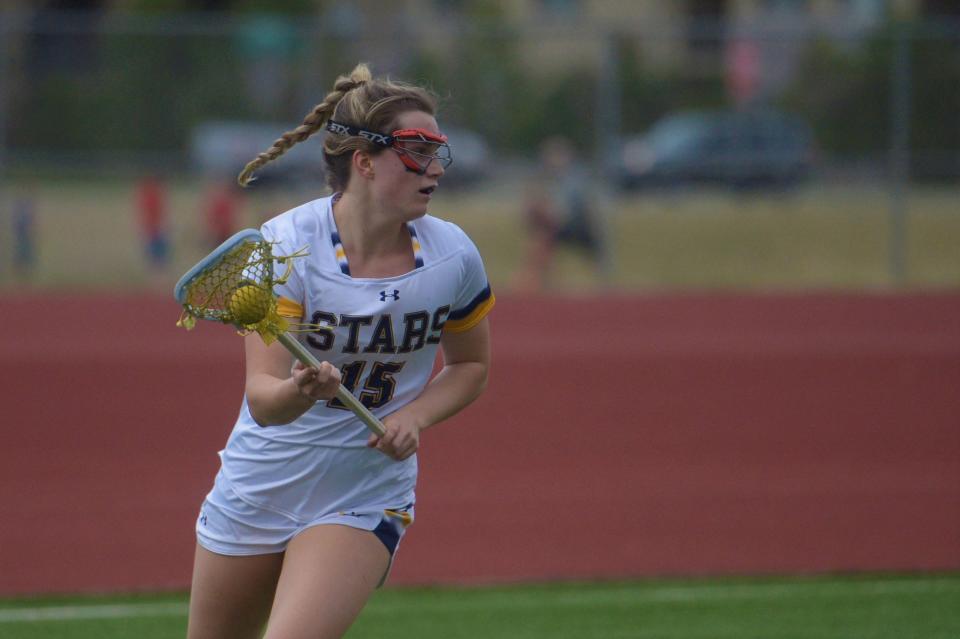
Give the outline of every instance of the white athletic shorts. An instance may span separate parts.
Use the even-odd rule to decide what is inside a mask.
[[[394,509],[354,510],[323,514],[309,521],[298,521],[288,516],[247,503],[234,490],[220,471],[217,475],[213,488],[202,504],[196,527],[198,543],[206,549],[218,554],[237,556],[279,553],[285,551],[287,545],[297,534],[310,527],[326,524],[339,524],[373,532],[390,552],[391,562],[406,528],[413,522],[414,514],[413,504],[401,505]]]

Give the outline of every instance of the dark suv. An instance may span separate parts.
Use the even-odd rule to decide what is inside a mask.
[[[746,111],[690,111],[677,113],[661,119],[645,134],[627,139],[622,150],[620,183],[624,188],[633,189],[651,186],[669,186],[696,183],[715,183],[737,187],[785,186],[796,182],[808,174],[813,162],[814,144],[809,126],[796,116],[770,110],[750,110]]]

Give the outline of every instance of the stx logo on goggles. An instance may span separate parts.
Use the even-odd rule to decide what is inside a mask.
[[[349,135],[350,132],[348,127],[342,124],[333,121],[329,121],[326,128],[330,132],[341,135]]]
[[[361,137],[379,146],[388,147],[392,146],[394,139],[393,137],[362,129],[330,120],[326,126],[326,130],[332,133],[340,135],[351,135]]]
[[[383,146],[391,146],[393,142],[393,138],[392,137],[360,129],[357,135],[374,143]]]

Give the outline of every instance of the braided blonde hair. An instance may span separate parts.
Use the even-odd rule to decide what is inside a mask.
[[[410,111],[422,111],[435,116],[437,99],[426,89],[405,83],[386,79],[374,79],[367,65],[361,62],[346,76],[338,76],[332,91],[308,114],[296,129],[286,132],[267,150],[248,163],[238,177],[238,183],[242,186],[249,184],[255,171],[282,155],[294,145],[305,140],[324,127],[329,120],[388,135],[393,130],[400,114]],[[385,149],[359,136],[344,136],[330,134],[324,141],[323,153],[328,185],[335,191],[343,191],[349,181],[353,152],[358,150],[373,154],[381,152]]]

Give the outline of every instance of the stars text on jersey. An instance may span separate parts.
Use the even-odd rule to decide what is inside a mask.
[[[311,322],[319,327],[307,336],[306,340],[309,345],[317,350],[328,351],[338,347],[342,353],[409,353],[423,348],[428,344],[439,344],[444,325],[450,312],[450,305],[443,305],[431,313],[426,309],[403,314],[399,335],[395,329],[393,315],[389,313],[378,315],[353,315],[319,311],[313,314]],[[346,339],[338,341],[337,327],[348,329]],[[372,332],[364,331],[361,339],[362,327],[373,326]]]

